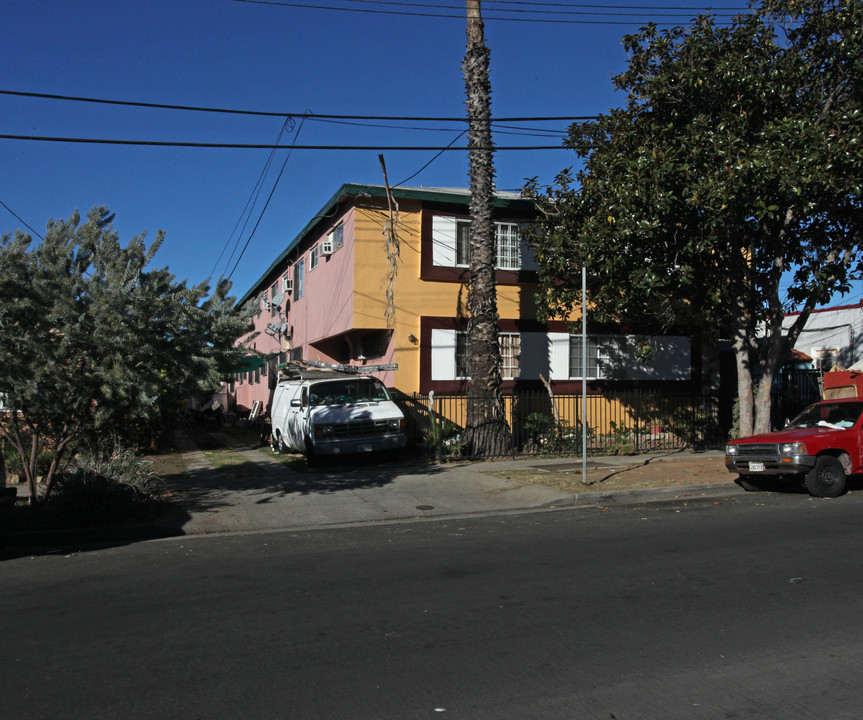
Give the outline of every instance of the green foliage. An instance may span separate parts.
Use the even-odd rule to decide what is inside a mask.
[[[18,452],[15,447],[4,440],[0,439],[0,451],[3,455],[3,459],[5,463],[6,473],[19,476],[24,476],[24,464]],[[54,452],[47,448],[43,448],[37,453],[36,466],[37,475],[44,476],[48,471],[55,456]]]
[[[424,430],[423,435],[426,445],[440,454],[444,459],[448,458],[461,457],[466,447],[460,428],[452,422],[444,419],[437,421],[433,420]]]
[[[567,317],[580,302],[580,268],[587,265],[593,320],[655,325],[735,337],[742,372],[748,372],[757,327],[764,322],[772,340],[779,339],[786,302],[801,307],[801,323],[792,329],[792,341],[812,307],[850,289],[850,283],[863,273],[860,223],[863,180],[863,3],[859,0],[767,0],[751,12],[720,26],[708,15],[697,18],[691,27],[661,31],[652,25],[623,39],[630,65],[613,82],[627,97],[627,104],[593,121],[572,124],[567,143],[584,163],[578,171],[563,170],[552,188],[542,193],[534,183],[525,188],[538,202],[542,217],[531,235],[540,269],[539,306],[545,317]],[[781,342],[770,342],[763,361],[768,379],[788,351]],[[790,19],[784,38],[777,38],[776,28]]]
[[[78,454],[70,468],[60,473],[49,496],[49,506],[64,525],[80,526],[115,522],[143,517],[149,511],[161,485],[150,463],[141,460],[131,451],[121,446],[115,437],[111,444],[103,444]]]
[[[20,232],[0,238],[0,345],[4,350],[4,363],[0,364],[0,392],[9,411],[0,431],[22,457],[30,457],[31,447],[51,446],[56,462],[46,471],[49,487],[60,462],[79,442],[116,431],[129,445],[149,443],[184,398],[212,392],[244,351],[233,345],[250,327],[236,312],[228,283],[219,282],[211,293],[206,283],[190,287],[185,281],[177,282],[167,269],[147,269],[164,239],[161,231],[148,249],[143,236],[133,238],[126,247],[121,246],[108,209],[95,207],[83,224],[77,212],[67,221],[49,221],[44,241],[36,245],[29,236]],[[24,470],[32,490],[37,469],[26,464]]]
[[[622,424],[618,425],[615,421],[609,421],[609,426],[611,431],[606,437],[607,441],[604,445],[603,451],[610,455],[625,455],[632,454],[634,450],[633,441],[634,434],[638,432],[638,428],[632,429]]]
[[[583,450],[582,436],[580,427],[574,428],[566,421],[555,422],[554,418],[543,413],[530,413],[525,420],[524,426],[529,442],[536,448],[544,452],[559,453],[573,453],[580,454]]]

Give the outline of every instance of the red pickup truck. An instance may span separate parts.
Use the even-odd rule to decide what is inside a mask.
[[[818,497],[836,497],[844,493],[847,475],[863,473],[863,398],[826,400],[811,405],[779,431],[732,440],[726,445],[725,461],[728,471],[739,474],[738,483],[747,490],[762,489],[766,476],[803,480],[809,493]]]

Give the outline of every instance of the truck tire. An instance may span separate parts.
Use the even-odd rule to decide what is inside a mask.
[[[279,432],[277,440],[277,450],[279,454],[285,454],[288,452],[288,448],[284,441],[283,436]]]
[[[824,455],[817,458],[815,465],[807,474],[805,482],[806,487],[810,494],[816,497],[837,497],[844,492],[846,483],[846,474],[843,466],[837,458],[828,455]]]
[[[320,459],[315,452],[314,448],[310,439],[306,437],[305,442],[305,455],[308,467],[310,468],[318,466],[320,463]]]

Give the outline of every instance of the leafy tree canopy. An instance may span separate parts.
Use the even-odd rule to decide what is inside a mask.
[[[147,248],[142,234],[123,248],[112,225],[113,217],[105,207],[95,207],[83,224],[77,212],[67,221],[49,221],[44,241],[37,245],[24,233],[0,237],[0,346],[4,355],[0,368],[0,391],[6,411],[0,418],[0,435],[14,446],[23,459],[28,482],[34,487],[38,451],[45,445],[54,451],[54,461],[45,480],[49,488],[60,460],[82,439],[110,432],[129,442],[138,442],[159,431],[185,397],[211,394],[242,354],[235,341],[249,331],[249,323],[238,316],[227,282],[218,283],[211,294],[206,282],[192,287],[176,280],[167,269],[147,269],[162,242],[163,233]]]
[[[593,121],[573,124],[566,144],[584,161],[579,172],[563,171],[547,192],[530,183],[525,190],[536,198],[543,215],[532,233],[542,280],[539,301],[546,316],[566,316],[579,300],[581,266],[587,265],[593,316],[600,320],[644,321],[724,332],[735,340],[741,407],[741,432],[749,434],[757,407],[756,429],[768,429],[770,383],[787,350],[780,331],[784,314],[792,305],[803,312],[789,334],[792,344],[813,308],[848,289],[861,272],[861,189],[863,185],[863,4],[858,0],[767,0],[723,27],[710,15],[698,17],[690,27],[659,31],[653,24],[623,39],[629,55],[628,69],[612,81],[627,97],[626,105]],[[759,326],[768,328],[757,403],[753,407],[752,370]]]

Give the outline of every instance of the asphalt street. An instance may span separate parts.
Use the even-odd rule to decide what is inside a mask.
[[[11,559],[0,563],[2,717],[7,718],[469,718],[759,718],[858,718],[863,704],[863,651],[862,494],[855,492],[837,500],[817,500],[801,494],[740,494],[721,499],[703,499],[322,529],[187,537]]]

